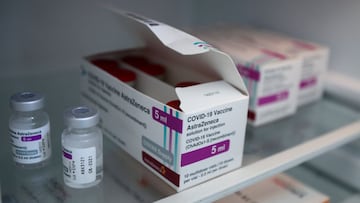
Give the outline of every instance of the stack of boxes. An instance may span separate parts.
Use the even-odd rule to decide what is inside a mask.
[[[216,47],[231,55],[237,67],[245,82],[249,92],[250,98],[248,120],[251,125],[256,126],[268,123],[285,117],[295,113],[297,107],[317,100],[321,98],[323,93],[323,86],[327,65],[329,52],[328,48],[312,43],[288,37],[277,33],[249,28],[222,27],[199,32],[196,34]]]
[[[270,49],[279,53],[291,56],[299,57],[302,61],[300,81],[298,85],[299,89],[298,104],[300,106],[310,103],[319,99],[322,97],[325,74],[327,70],[329,55],[329,49],[326,47],[315,43],[297,39],[277,33],[264,30],[259,30],[247,28],[244,28],[235,30],[234,34],[238,36],[239,42],[248,43],[261,48]]]

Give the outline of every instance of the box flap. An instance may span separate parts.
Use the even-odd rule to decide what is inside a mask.
[[[230,103],[238,100],[242,97],[247,97],[242,95],[238,90],[224,81],[217,81],[215,82],[206,83],[187,87],[180,88],[176,88],[176,92],[181,102],[180,107],[183,111],[187,113],[191,113],[195,111],[200,111],[204,108],[207,108],[221,105],[226,103]]]
[[[142,38],[150,50],[154,50],[162,56],[160,57],[171,59],[179,62],[186,61],[185,63],[190,64],[192,68],[209,75],[216,76],[213,78],[222,79],[239,89],[244,95],[248,95],[247,90],[237,69],[231,58],[226,54],[212,47],[205,42],[189,34],[165,24],[145,17],[134,13],[110,7],[108,7],[109,10],[124,17],[127,21],[129,28]],[[185,61],[183,57],[186,57]]]
[[[155,37],[165,46],[181,54],[185,55],[200,54],[209,51],[207,47],[208,45],[197,38],[179,30],[170,26],[152,19],[147,18],[138,14],[114,8],[108,8],[112,11],[125,17],[129,20],[130,25],[142,39],[144,39],[147,44],[152,44]]]

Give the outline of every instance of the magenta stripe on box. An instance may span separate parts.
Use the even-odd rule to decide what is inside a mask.
[[[280,92],[276,94],[270,95],[263,97],[259,98],[258,103],[259,107],[260,106],[276,102],[281,101],[287,99],[289,95],[288,91],[282,91],[284,92]]]
[[[229,150],[229,146],[230,142],[229,140],[225,140],[225,141],[220,142],[209,146],[192,151],[181,155],[181,167],[200,161],[211,157],[225,152]]]
[[[171,153],[172,149],[172,131],[170,128],[169,137],[169,150]],[[172,117],[172,110],[170,107],[170,114]]]
[[[260,72],[258,72],[258,71],[242,65],[241,64],[237,64],[237,68],[241,76],[257,81],[261,80],[260,79]]]
[[[153,107],[152,110],[152,118],[156,121],[168,127],[173,130],[178,131],[176,132],[182,133],[182,120],[173,116],[173,115],[167,113],[155,107]]]
[[[308,88],[309,87],[314,86],[317,82],[317,81],[316,77],[311,77],[313,78],[309,78],[301,81],[299,87],[300,85],[300,89]]]
[[[281,60],[285,60],[286,58],[286,56],[282,54],[276,52],[270,51],[272,50],[262,49],[262,52],[265,54],[274,58],[276,58]]]
[[[38,135],[37,135],[26,137],[21,137],[21,141],[25,142],[29,142],[39,140],[41,139],[41,134]]]
[[[314,45],[299,41],[293,41],[293,42],[297,47],[308,50],[315,50],[316,48]]]

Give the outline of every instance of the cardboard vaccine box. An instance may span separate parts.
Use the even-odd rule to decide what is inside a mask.
[[[229,56],[222,52],[209,46],[204,42],[188,34],[160,22],[129,12],[111,9],[115,16],[119,18],[141,38],[146,46],[133,49],[116,51],[96,54],[86,57],[81,67],[81,96],[84,102],[99,109],[101,117],[100,125],[104,134],[116,143],[132,156],[178,191],[182,190],[235,169],[241,167],[249,97],[245,86],[233,62]],[[128,55],[139,56],[144,56],[163,65],[166,70],[164,81],[151,76],[120,62],[121,68],[130,69],[136,73],[136,84],[132,87],[100,68],[92,64],[92,60],[107,58],[120,60]],[[197,81],[198,85],[174,88],[176,84],[184,80]],[[174,99],[180,100],[180,110],[165,104]]]
[[[329,197],[293,178],[284,174],[280,174],[261,182],[255,184],[235,193],[217,201],[215,203],[329,203]]]
[[[324,85],[325,75],[327,70],[329,57],[329,49],[326,47],[315,43],[293,38],[277,33],[269,31],[249,28],[243,28],[235,29],[234,28],[229,31],[231,35],[230,38],[237,39],[239,43],[244,43],[244,41],[248,41],[254,46],[263,47],[272,51],[281,53],[285,55],[299,57],[302,59],[301,74],[301,78],[298,85],[299,89],[298,105],[301,106],[312,102],[321,99],[324,89]]]
[[[272,51],[266,49],[262,49],[245,44],[237,43],[232,39],[225,36],[220,33],[211,33],[207,33],[198,35],[211,44],[230,55],[233,59],[239,72],[243,78],[248,90],[250,96],[248,118],[248,122],[254,126],[262,125],[285,117],[294,114],[297,108],[297,104],[298,90],[297,85],[300,79],[300,72],[301,60],[297,57],[288,56]]]

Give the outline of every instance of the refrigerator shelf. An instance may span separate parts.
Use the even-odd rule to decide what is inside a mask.
[[[360,113],[335,99],[326,96],[321,100],[312,104],[299,108],[298,112],[294,115],[261,127],[247,129],[246,136],[243,166],[238,169],[183,191],[177,193],[112,142],[105,137],[104,142],[104,180],[97,186],[89,189],[77,190],[64,186],[62,178],[62,169],[60,136],[63,128],[62,113],[63,109],[79,102],[77,79],[77,74],[73,70],[69,73],[57,74],[46,74],[46,76],[37,76],[6,80],[2,88],[4,95],[8,96],[16,90],[18,81],[28,84],[30,89],[41,90],[48,98],[47,108],[52,122],[53,159],[51,164],[44,168],[32,170],[25,170],[15,167],[11,157],[10,145],[8,143],[7,136],[1,136],[0,141],[5,144],[0,150],[1,171],[0,175],[2,198],[3,202],[32,202],[77,202],[81,201],[92,202],[151,202],[164,203],[169,202],[174,203],[181,202],[211,202],[273,175],[284,171],[352,141],[360,137]],[[6,111],[0,118],[1,123],[7,123],[8,112]],[[2,128],[0,133],[7,134],[6,128]],[[7,101],[1,100],[0,105],[4,106]]]
[[[295,115],[259,128],[247,130],[247,138],[245,144],[245,158],[243,167],[224,175],[184,191],[159,200],[157,203],[175,202],[210,202],[230,194],[256,182],[291,168],[301,163],[305,162],[354,140],[360,136],[360,124],[358,112],[343,106],[335,100],[329,98],[325,98],[316,103],[302,107],[298,111]]]

